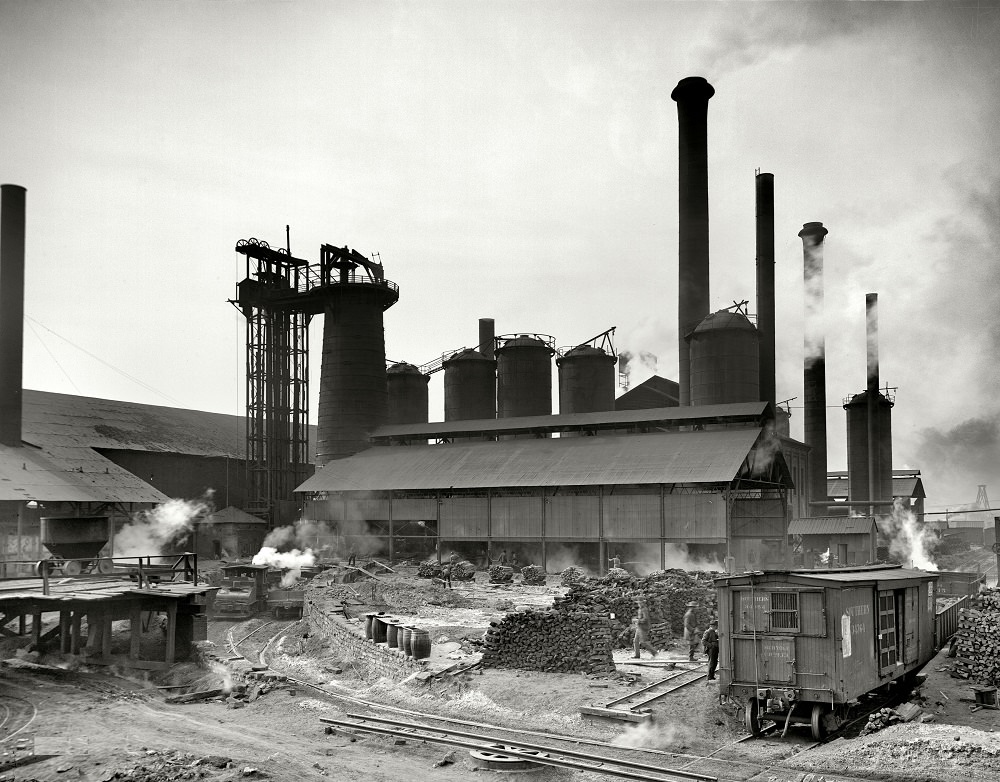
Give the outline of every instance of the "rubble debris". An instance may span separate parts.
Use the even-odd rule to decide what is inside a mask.
[[[433,767],[437,768],[456,763],[456,754],[454,751],[450,751],[445,755],[438,761],[433,764]]]
[[[904,721],[901,716],[895,709],[889,708],[882,708],[870,715],[867,723],[861,732],[861,735],[867,735],[878,731],[890,725]]]

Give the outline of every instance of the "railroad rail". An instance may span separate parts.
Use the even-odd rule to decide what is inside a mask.
[[[644,707],[662,698],[695,682],[706,679],[707,675],[703,670],[705,664],[700,664],[692,668],[683,668],[638,690],[599,706],[582,706],[579,713],[591,716],[598,716],[637,722],[642,722],[650,719],[650,710]]]
[[[471,733],[463,731],[389,719],[348,713],[346,720],[321,717],[320,722],[340,728],[461,747],[473,751],[486,752],[544,765],[598,773],[643,782],[719,782],[717,777],[583,752]]]

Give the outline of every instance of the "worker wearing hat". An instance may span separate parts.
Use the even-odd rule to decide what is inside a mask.
[[[697,632],[697,617],[695,611],[697,607],[697,603],[692,601],[687,604],[687,610],[683,617],[684,633],[684,639],[688,642],[689,648],[689,660],[694,662],[699,640]]]
[[[641,649],[646,648],[655,659],[657,653],[655,648],[648,642],[648,636],[651,625],[649,612],[645,598],[642,596],[636,597],[637,607],[637,612],[635,620],[635,632],[633,642],[633,649],[634,653],[633,658],[639,659]]]

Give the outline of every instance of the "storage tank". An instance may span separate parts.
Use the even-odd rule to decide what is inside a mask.
[[[496,419],[496,361],[485,357],[478,350],[466,349],[453,355],[443,362],[444,374],[444,407],[445,421],[485,419]]]
[[[704,405],[759,401],[759,367],[757,330],[745,315],[739,311],[723,310],[706,316],[688,337],[690,362],[690,405]]]
[[[428,414],[428,388],[429,376],[423,374],[416,366],[401,361],[389,367],[387,373],[388,410],[386,421],[388,425],[427,423],[429,419]]]
[[[599,412],[614,410],[617,367],[617,358],[598,347],[589,345],[581,345],[570,350],[564,355],[556,359],[558,369],[559,391],[559,410],[561,414]]]
[[[869,492],[868,413],[868,390],[851,397],[844,405],[847,414],[849,501],[891,500],[893,496],[892,470],[891,410],[894,402],[880,392],[876,392],[874,428],[875,432],[873,462],[875,468],[874,485],[879,496],[871,497]],[[876,512],[888,512],[888,506],[875,507]]]
[[[393,284],[386,281],[377,283],[348,282],[327,286],[323,292],[325,300],[322,361],[317,428],[317,465],[322,466],[331,460],[352,455],[371,446],[368,439],[373,430],[386,422],[388,402],[383,312],[398,300],[398,291]]]
[[[499,336],[496,350],[497,362],[497,418],[540,415],[552,415],[552,383],[551,358],[554,353],[554,339],[545,335],[522,335]]]

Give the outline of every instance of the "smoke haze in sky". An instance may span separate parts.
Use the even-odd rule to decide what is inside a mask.
[[[846,465],[846,425],[840,400],[865,388],[864,293],[879,293],[881,380],[896,389],[893,422],[895,467],[922,469],[929,510],[974,499],[978,482],[1000,491],[1000,466],[971,458],[994,453],[963,422],[997,420],[1000,270],[996,257],[1000,198],[1000,8],[990,3],[654,3],[625,0],[466,3],[158,3],[13,1],[0,4],[1,180],[27,186],[26,388],[244,414],[244,318],[228,303],[245,268],[233,245],[252,236],[282,247],[289,224],[293,254],[316,261],[321,242],[379,252],[387,277],[400,285],[400,300],[385,316],[387,356],[420,365],[457,344],[476,345],[478,318],[495,317],[497,333],[544,332],[568,346],[615,325],[617,347],[657,356],[657,374],[677,379],[677,126],[671,90],[683,76],[704,75],[718,90],[708,109],[711,309],[755,298],[754,170],[775,174],[776,396],[792,400],[792,435],[802,438],[803,296],[801,226],[819,220],[831,231],[824,244],[829,467]],[[430,380],[431,420],[443,419],[442,372]],[[320,362],[313,354],[310,389],[315,420]],[[331,41],[351,41],[350,56],[331,56]],[[89,352],[143,382],[142,386],[94,361]],[[636,361],[633,387],[652,370]],[[318,346],[322,317],[310,326]]]

